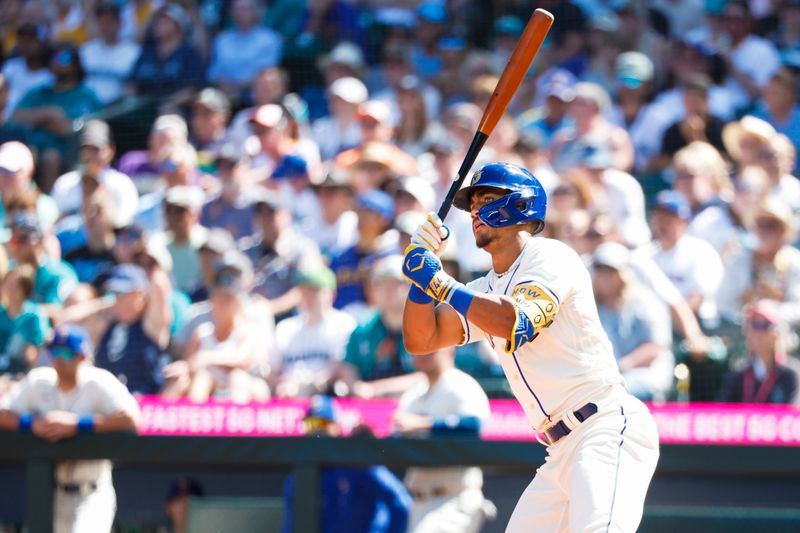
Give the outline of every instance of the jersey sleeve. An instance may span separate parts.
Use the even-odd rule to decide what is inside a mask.
[[[457,345],[461,346],[475,342],[488,339],[489,335],[475,325],[470,322],[463,316],[459,313],[456,314],[461,322],[464,333],[462,340],[463,341]],[[472,281],[466,284],[466,287],[477,293],[481,293],[484,294],[489,292],[488,287],[488,283],[485,277],[482,277]]]
[[[516,304],[516,316],[513,328],[509,335],[505,348],[506,353],[511,353],[525,344],[534,340],[543,330],[551,325],[560,308],[560,300],[553,290],[548,287],[547,283],[536,279],[520,281],[514,287],[510,295]]]
[[[139,411],[138,402],[128,390],[115,376],[108,372],[103,371],[98,377],[98,385],[101,392],[101,400],[97,408],[99,414],[109,415],[123,411],[129,413],[138,415]]]

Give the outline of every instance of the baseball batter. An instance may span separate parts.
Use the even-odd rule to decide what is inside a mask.
[[[442,347],[487,339],[498,354],[513,392],[534,428],[541,434],[548,451],[547,459],[519,500],[508,525],[507,532],[635,532],[640,522],[645,496],[658,459],[658,438],[654,420],[645,406],[626,391],[608,339],[599,322],[590,276],[576,252],[559,241],[534,236],[544,228],[547,198],[541,185],[529,171],[511,164],[491,163],[476,171],[470,184],[456,194],[453,206],[471,213],[476,244],[492,255],[492,271],[465,286],[445,273],[438,258],[450,232],[433,213],[418,229],[405,255],[404,274],[413,282],[405,309],[403,333],[408,352],[424,355]]]

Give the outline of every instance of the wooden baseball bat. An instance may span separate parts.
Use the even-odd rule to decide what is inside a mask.
[[[503,72],[483,114],[480,124],[461,165],[456,179],[451,186],[437,213],[442,221],[446,218],[456,193],[461,187],[474,162],[489,136],[502,116],[539,50],[554,20],[553,15],[544,9],[536,9],[529,21]]]

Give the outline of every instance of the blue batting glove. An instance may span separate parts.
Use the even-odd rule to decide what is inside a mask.
[[[434,276],[442,269],[442,265],[440,261],[433,252],[423,246],[412,244],[406,249],[403,265],[403,273],[407,279],[426,292]]]

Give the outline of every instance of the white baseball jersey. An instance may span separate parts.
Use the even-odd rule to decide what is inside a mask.
[[[109,415],[122,411],[138,414],[139,410],[137,402],[124,385],[111,372],[83,363],[78,370],[76,388],[66,394],[58,388],[56,370],[51,367],[41,367],[31,370],[20,384],[14,395],[8,399],[8,409],[18,414],[42,415],[57,410],[72,412],[80,416],[100,415]],[[59,461],[56,470],[56,480],[60,483],[87,483],[98,482],[102,477],[110,480],[111,462],[106,460]]]
[[[577,253],[559,240],[536,237],[528,240],[519,256],[507,272],[499,274],[493,271],[467,285],[475,292],[510,296],[533,322],[536,315],[532,312],[533,300],[543,299],[556,305],[558,310],[551,326],[541,329],[537,337],[510,353],[505,353],[506,339],[489,335],[462,318],[465,333],[464,343],[487,339],[498,355],[513,392],[534,427],[541,430],[558,421],[567,410],[574,410],[606,393],[614,385],[624,383],[618,369],[610,342],[600,323],[594,299],[591,277]]]

